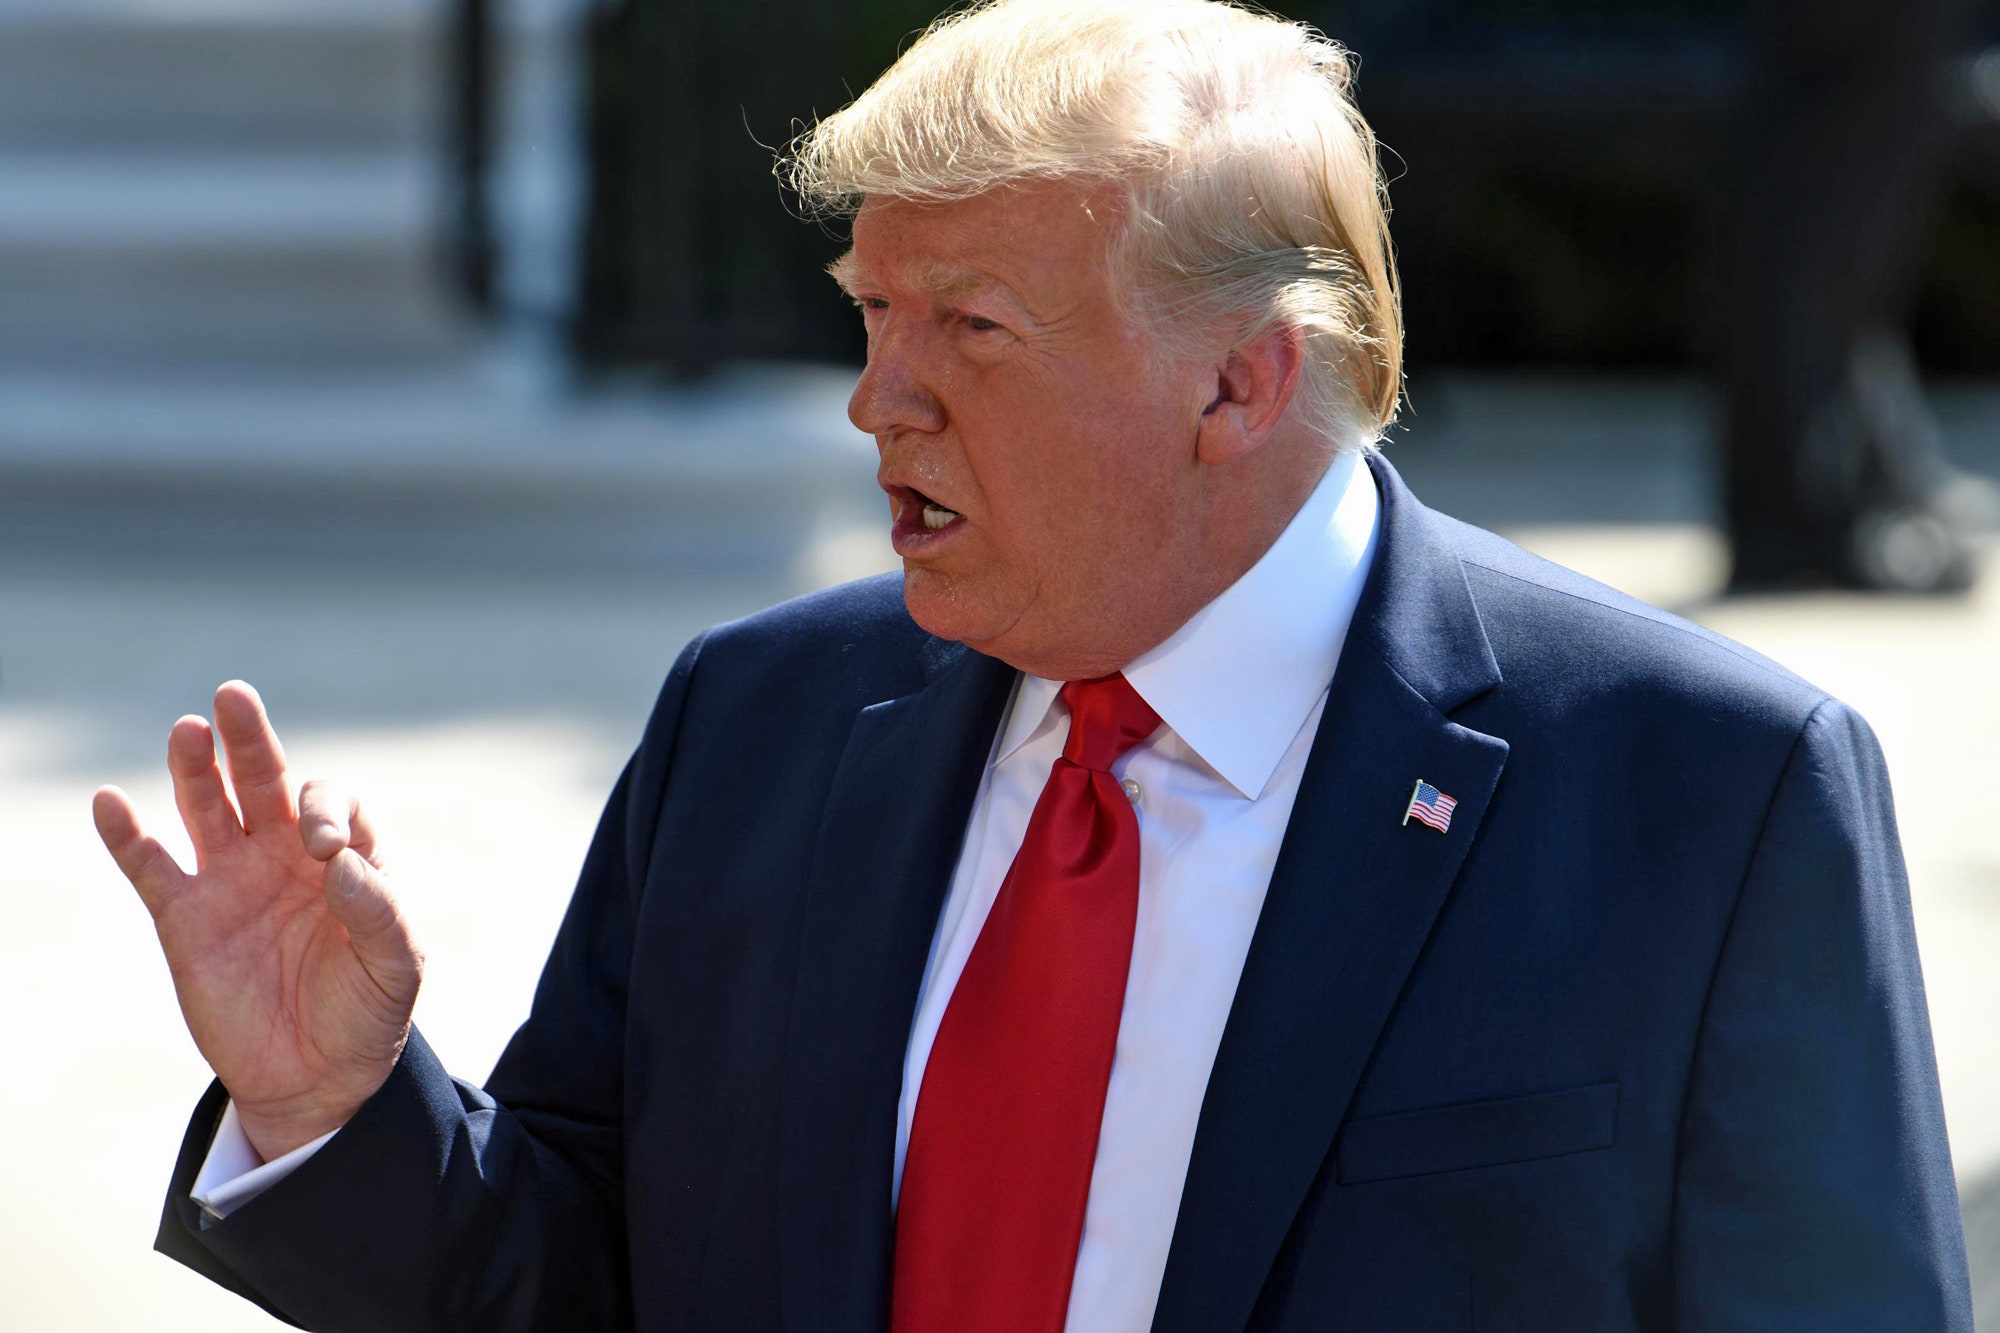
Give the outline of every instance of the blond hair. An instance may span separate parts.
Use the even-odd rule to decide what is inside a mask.
[[[860,98],[802,132],[779,168],[811,211],[849,215],[870,197],[937,203],[964,199],[1022,179],[1097,178],[1121,182],[1131,199],[1123,239],[1138,314],[1167,337],[1207,316],[1243,319],[1242,343],[1277,325],[1301,332],[1306,354],[1297,410],[1326,434],[1377,436],[1395,417],[1403,378],[1401,316],[1387,228],[1387,200],[1372,133],[1351,100],[1352,64],[1344,49],[1309,28],[1215,0],[982,0],[936,21]]]

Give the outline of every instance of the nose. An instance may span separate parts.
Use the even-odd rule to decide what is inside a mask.
[[[908,338],[884,328],[870,339],[865,367],[850,397],[847,416],[855,427],[881,441],[902,431],[933,432],[943,429],[945,418],[943,405],[928,386],[920,367],[920,357]]]

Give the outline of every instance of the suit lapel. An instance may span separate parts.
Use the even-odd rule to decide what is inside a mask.
[[[1376,560],[1339,664],[1208,1085],[1153,1328],[1156,1333],[1217,1333],[1244,1327],[1292,1220],[1321,1168],[1365,1066],[1472,842],[1505,762],[1507,743],[1450,722],[1448,712],[1499,683],[1499,673],[1450,540],[1378,457],[1370,461],[1384,497]],[[1418,778],[1458,800],[1446,835],[1401,817]]]
[[[780,1235],[786,1328],[877,1333],[887,1325],[891,1174],[903,1059],[925,962],[974,798],[1014,676],[1012,669],[956,645],[933,640],[924,654],[928,682],[919,691],[863,709],[854,725],[826,803],[807,899],[785,1074]]]

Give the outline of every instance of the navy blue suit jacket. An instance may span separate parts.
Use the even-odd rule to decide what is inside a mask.
[[[1158,1333],[1494,1333],[1971,1330],[1963,1244],[1889,786],[1874,737],[1848,708],[1751,652],[1423,508],[1377,459],[1384,503],[1377,559],[1338,669],[1206,1093],[1154,1326]],[[682,654],[603,818],[533,1007],[484,1089],[453,1081],[418,1035],[388,1082],[333,1141],[279,1186],[206,1230],[186,1194],[224,1098],[214,1087],[195,1115],[169,1194],[159,1247],[299,1324],[331,1330],[885,1330],[892,1234],[891,1161],[904,1048],[932,932],[1013,671],[913,625],[891,577],[831,590],[708,632]],[[1418,777],[1458,799],[1448,835],[1400,818]]]

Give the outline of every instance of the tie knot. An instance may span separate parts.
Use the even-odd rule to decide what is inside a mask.
[[[1160,718],[1120,673],[1092,680],[1066,682],[1060,693],[1072,716],[1063,758],[1086,769],[1108,771],[1112,763],[1134,746],[1149,737],[1160,724]]]

